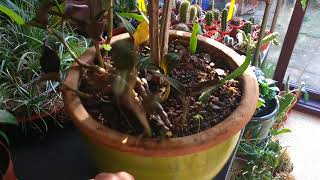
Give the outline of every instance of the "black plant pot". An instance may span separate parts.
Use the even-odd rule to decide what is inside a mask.
[[[270,133],[270,131],[276,119],[275,119],[279,109],[279,102],[278,98],[275,97],[271,102],[269,106],[270,107],[265,108],[265,110],[260,112],[252,117],[252,118],[245,128],[245,130],[244,137],[248,140],[253,141],[257,144],[264,144],[268,138]]]

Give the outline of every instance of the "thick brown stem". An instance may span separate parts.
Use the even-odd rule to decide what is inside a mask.
[[[151,55],[152,62],[157,66],[159,66],[160,55],[159,48],[159,27],[158,29],[159,23],[159,1],[157,0],[150,0],[148,6],[148,12],[150,21],[149,26],[150,43]]]
[[[172,4],[172,0],[166,0],[165,2],[164,0],[164,5],[162,15],[162,19],[160,37],[160,56],[161,60],[163,58],[165,54],[167,54],[168,49],[169,35],[170,24],[171,20]]]
[[[107,40],[107,44],[110,44],[112,36],[114,35],[112,35],[113,23],[113,0],[108,0],[109,7],[108,14],[108,25],[107,29],[108,27],[107,31],[108,33]]]
[[[96,52],[96,56],[98,60],[98,63],[99,67],[104,68],[104,66],[103,57],[102,57],[99,45],[99,43],[97,40],[95,43],[94,41]]]

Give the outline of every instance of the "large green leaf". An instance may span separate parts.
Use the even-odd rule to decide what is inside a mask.
[[[243,64],[238,68],[232,72],[232,73],[228,75],[223,79],[218,82],[220,83],[218,83],[208,90],[207,90],[201,94],[198,100],[202,103],[207,103],[209,99],[209,98],[214,91],[224,84],[229,80],[234,79],[242,75],[246,70],[249,66],[251,61],[251,57],[252,55],[250,50],[247,50],[247,55],[245,60]]]
[[[119,13],[120,16],[126,18],[131,18],[136,20],[140,22],[143,22],[145,19],[143,16],[136,13]]]
[[[197,22],[196,21],[193,25],[193,29],[191,37],[190,36],[189,49],[190,52],[193,56],[196,52],[197,46],[197,35],[199,31],[200,27],[199,23]]]
[[[24,19],[19,15],[12,10],[2,5],[0,5],[0,12],[1,12],[7,15],[8,16],[15,22],[19,25],[24,25],[25,23]]]
[[[117,13],[116,14],[124,25],[128,32],[129,32],[130,36],[132,36],[135,31],[136,30],[130,22],[125,18],[121,16]]]
[[[17,125],[17,122],[15,117],[10,113],[4,110],[1,110],[0,108],[0,123],[9,124]]]

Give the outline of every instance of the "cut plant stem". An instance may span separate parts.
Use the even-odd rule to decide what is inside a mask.
[[[162,60],[165,55],[166,55],[168,51],[169,33],[171,19],[172,5],[172,0],[166,0],[168,1],[164,1],[164,5],[162,19],[160,37],[160,57]]]
[[[110,44],[112,36],[113,36],[112,32],[113,26],[113,0],[108,0],[109,9],[108,10],[108,21],[107,34],[108,32],[107,39],[107,44]]]
[[[150,40],[151,58],[154,65],[159,66],[160,53],[159,50],[159,32],[158,28],[159,22],[159,1],[157,0],[150,0],[148,6],[148,13],[150,18],[149,29]]]

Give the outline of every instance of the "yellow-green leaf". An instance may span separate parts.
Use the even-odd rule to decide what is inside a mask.
[[[110,51],[112,48],[110,44],[104,44],[101,46],[105,49],[103,50]]]
[[[25,23],[24,19],[19,15],[12,10],[2,5],[0,5],[0,12],[2,12],[12,19],[15,22],[19,25],[24,25]]]
[[[133,35],[134,39],[134,45],[136,48],[140,45],[144,43],[149,40],[149,25],[147,21],[143,21],[143,22],[139,24],[136,30]]]

